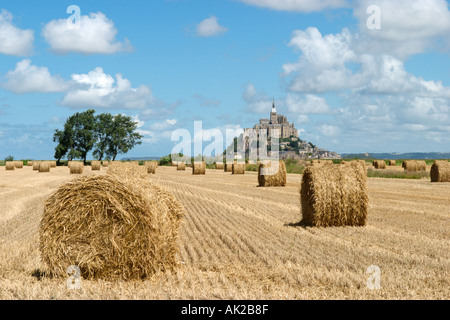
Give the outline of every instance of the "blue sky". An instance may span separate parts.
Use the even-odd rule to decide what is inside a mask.
[[[204,129],[248,128],[269,114],[273,96],[276,101],[278,111],[294,121],[302,139],[339,153],[358,152],[403,152],[450,151],[450,12],[446,0],[353,1],[337,0],[199,0],[143,1],[2,1],[0,8],[0,160],[10,154],[18,158],[51,159],[54,152],[53,131],[62,128],[66,118],[76,112],[92,108],[98,112],[123,113],[135,117],[144,136],[143,143],[126,156],[160,156],[170,153],[177,142],[171,142],[171,133],[178,128],[193,131],[195,120],[202,120]],[[81,10],[80,29],[67,31],[67,7],[76,4]],[[367,7],[374,4],[380,8],[381,29],[371,30],[367,27]]]

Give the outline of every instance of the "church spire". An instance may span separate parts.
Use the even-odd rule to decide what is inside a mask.
[[[276,111],[274,98],[273,98],[272,113],[276,113],[278,111]]]

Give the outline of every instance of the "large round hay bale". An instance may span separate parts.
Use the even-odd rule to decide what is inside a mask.
[[[40,162],[38,161],[34,161],[33,164],[33,171],[37,171],[39,170]]]
[[[91,164],[91,170],[93,171],[97,171],[101,170],[101,161],[92,161]]]
[[[215,168],[219,170],[223,170],[224,168],[224,163],[217,163],[216,161],[215,166]]]
[[[185,171],[186,169],[186,164],[183,162],[179,162],[177,166],[177,171]]]
[[[396,160],[389,160],[389,166],[396,166]]]
[[[48,161],[43,161],[39,163],[39,172],[42,173],[46,173],[50,172],[50,162]]]
[[[54,275],[67,278],[67,269],[70,265],[79,266],[83,279],[102,279],[141,280],[159,271],[165,272],[173,269],[176,265],[175,257],[178,250],[177,240],[182,208],[171,194],[144,179],[134,178],[125,178],[113,175],[98,175],[77,178],[60,187],[56,192],[47,199],[39,228],[41,257],[49,272]]]
[[[278,167],[276,162],[270,162],[260,163],[258,170],[258,180],[259,186],[264,187],[269,187],[273,186],[276,187],[280,186],[285,187],[287,180],[286,169],[284,161],[279,161]]]
[[[24,168],[23,167],[23,161],[14,161],[15,168],[20,169]]]
[[[115,175],[121,177],[127,177],[146,178],[148,174],[147,168],[144,166],[140,166],[136,163],[130,162],[112,162],[109,167],[107,174],[110,175]]]
[[[206,173],[206,163],[204,162],[194,162],[193,167],[193,175],[205,175]]]
[[[377,160],[375,161],[374,162],[374,167],[377,169],[386,169],[386,162],[383,160]]]
[[[435,161],[432,166],[430,174],[431,178],[431,182],[450,182],[450,162],[446,161]]]
[[[12,161],[8,161],[5,163],[5,167],[6,171],[14,171],[16,167],[14,162]]]
[[[311,226],[343,226],[347,225],[354,226],[364,226],[366,222],[368,207],[367,178],[366,167],[361,163],[356,162],[343,166],[323,166],[319,167],[313,166],[307,167],[304,172],[301,187],[301,209],[303,218],[302,223]]]
[[[245,163],[234,163],[232,166],[232,174],[235,175],[241,174],[245,174]]]
[[[82,174],[84,170],[84,164],[81,162],[72,162],[70,165],[70,174]]]
[[[150,174],[154,174],[156,173],[157,163],[156,161],[149,161],[145,162],[145,165],[147,169],[147,173]]]
[[[231,163],[225,163],[224,166],[224,172],[232,172],[232,168],[233,164]]]

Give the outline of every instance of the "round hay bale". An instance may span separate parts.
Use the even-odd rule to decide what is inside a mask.
[[[24,168],[23,167],[23,161],[14,161],[15,168],[20,169]]]
[[[43,161],[39,163],[39,172],[42,173],[46,173],[50,172],[50,163],[47,161]]]
[[[144,166],[140,166],[136,163],[130,162],[112,162],[109,167],[107,174],[110,175],[114,175],[125,178],[128,177],[142,178],[146,178],[148,173],[146,167]]]
[[[431,182],[450,182],[450,162],[446,161],[435,161],[432,166],[430,174],[431,178]]]
[[[27,166],[33,166],[33,161],[28,161],[27,164]]]
[[[427,166],[425,161],[423,160],[419,161],[416,161],[418,170],[421,171],[426,171]]]
[[[101,170],[101,161],[92,161],[91,164],[91,170],[93,171],[97,171]]]
[[[286,186],[287,178],[285,165],[284,161],[279,161],[278,168],[277,167],[276,162],[263,163],[262,162],[258,168],[258,182],[260,187],[273,187],[271,186],[277,187],[281,186],[282,187]]]
[[[72,265],[79,266],[83,279],[126,280],[139,280],[144,279],[159,271],[163,272],[173,270],[176,265],[175,257],[178,251],[177,239],[180,221],[183,213],[182,208],[171,194],[144,179],[134,178],[126,178],[110,175],[98,175],[77,178],[60,187],[56,192],[47,199],[39,228],[41,258],[50,273],[67,279],[66,269]]]
[[[386,162],[383,160],[377,160],[375,161],[374,162],[374,167],[377,169],[386,169]]]
[[[320,166],[322,167],[311,166],[306,168],[303,175],[301,187],[301,210],[303,218],[302,221],[305,225],[322,227],[335,226],[364,226],[366,222],[368,207],[367,179],[366,168],[362,163],[355,162],[344,166]]]
[[[39,170],[40,162],[38,161],[34,161],[33,164],[33,171],[37,171]]]
[[[14,171],[16,168],[15,163],[12,161],[8,161],[5,163],[5,167],[6,171]]]
[[[194,162],[192,169],[193,173],[193,175],[205,175],[206,173],[206,163],[204,162]]]
[[[389,166],[396,166],[396,160],[389,160]]]
[[[177,171],[185,171],[186,169],[186,164],[183,162],[179,162],[181,163],[178,163],[177,167]]]
[[[245,174],[245,163],[234,163],[232,166],[232,174],[235,175],[241,174]]]
[[[425,161],[407,160],[408,161],[403,161],[402,166],[403,167],[405,171],[426,171],[426,163]]]
[[[223,170],[224,168],[224,163],[216,163],[215,166],[216,169],[219,170]]]
[[[147,173],[150,174],[154,174],[156,173],[157,163],[156,161],[147,161],[149,162],[145,162],[145,165],[147,169]]]
[[[56,168],[57,166],[57,162],[55,161],[49,161],[50,168]]]
[[[102,166],[104,167],[108,167],[110,163],[109,161],[102,161]]]
[[[84,170],[84,164],[80,162],[72,162],[70,165],[70,174],[82,174]]]
[[[232,165],[234,164],[228,163],[229,164],[225,163],[224,166],[224,172],[232,172]]]

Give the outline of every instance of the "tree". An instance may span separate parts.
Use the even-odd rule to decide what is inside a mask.
[[[10,155],[6,157],[5,160],[6,161],[14,161],[14,157],[11,155]]]
[[[85,164],[87,159],[87,154],[93,149],[95,142],[95,136],[94,132],[95,126],[95,119],[94,115],[95,111],[91,109],[81,113],[77,113],[68,119],[73,127],[72,140],[73,138],[73,152],[68,156],[74,156],[74,157],[83,159]]]
[[[129,150],[142,143],[140,140],[143,136],[134,131],[137,129],[137,122],[130,117],[120,114],[116,114],[118,115],[113,116],[112,121],[110,125],[110,129],[109,133],[107,155],[111,157],[114,162],[117,155],[127,153]]]
[[[95,148],[93,154],[100,162],[108,150],[108,148],[111,143],[110,139],[111,133],[111,125],[113,122],[113,116],[109,113],[102,113],[95,118],[95,135],[96,141]]]

